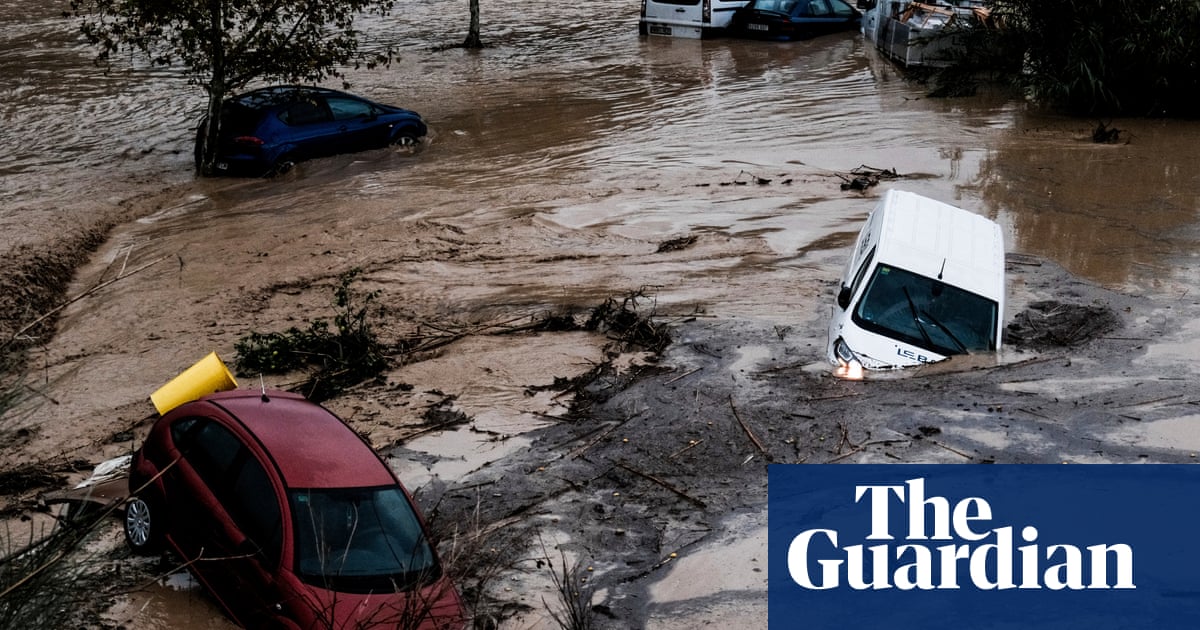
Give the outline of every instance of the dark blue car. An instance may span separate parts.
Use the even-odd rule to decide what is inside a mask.
[[[270,175],[286,172],[297,162],[330,155],[354,152],[394,145],[415,146],[427,133],[427,127],[420,115],[412,111],[379,103],[332,89],[296,86],[275,86],[255,90],[227,99],[222,108],[219,144],[213,174]],[[207,120],[198,128],[195,153],[198,168]]]
[[[791,40],[807,38],[826,33],[859,28],[862,14],[855,8],[840,0],[752,0],[749,4],[735,11],[728,28],[728,35],[760,39]]]

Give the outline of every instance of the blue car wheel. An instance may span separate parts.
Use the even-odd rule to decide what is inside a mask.
[[[407,149],[416,148],[419,143],[418,137],[413,129],[407,128],[401,130],[394,135],[391,141],[391,145]]]

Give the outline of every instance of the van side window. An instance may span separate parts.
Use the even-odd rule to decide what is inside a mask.
[[[872,248],[857,272],[851,285],[851,294],[852,296],[856,294],[868,268],[871,266],[875,252],[875,248]]]
[[[700,4],[700,0],[654,0],[657,2],[663,4],[684,5],[691,6]]]

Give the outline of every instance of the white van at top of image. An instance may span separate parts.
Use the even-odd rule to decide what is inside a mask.
[[[734,11],[748,4],[749,0],[642,0],[639,28],[640,35],[661,35],[697,39],[721,34],[729,25]]]
[[[872,212],[859,235],[844,272],[829,328],[828,358],[836,367],[835,373],[846,378],[861,378],[863,369],[877,370],[898,368],[940,361],[952,355],[996,351],[1000,348],[1005,297],[1004,243],[1000,226],[989,219],[939,201],[906,191],[888,190]]]

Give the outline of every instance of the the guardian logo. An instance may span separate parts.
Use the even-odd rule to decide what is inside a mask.
[[[1119,542],[1093,544],[1085,546],[1041,541],[1036,524],[993,527],[992,507],[986,499],[972,496],[952,503],[945,497],[928,494],[924,477],[910,479],[899,485],[854,485],[853,502],[870,508],[868,544],[844,539],[837,529],[810,528],[792,537],[786,551],[787,569],[793,583],[807,590],[825,590],[846,587],[855,590],[939,591],[972,588],[983,591],[1028,590],[1078,590],[1137,589],[1133,579],[1134,551],[1131,545]]]

